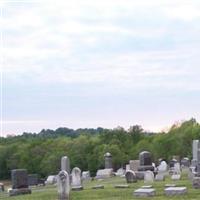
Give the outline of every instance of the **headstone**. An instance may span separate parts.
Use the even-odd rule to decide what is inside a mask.
[[[144,183],[153,183],[154,181],[154,175],[152,171],[149,170],[145,172],[144,177]]]
[[[196,166],[197,164],[198,155],[196,154],[198,154],[198,150],[200,145],[199,140],[193,140],[192,150],[193,156],[192,162],[192,166]]]
[[[190,162],[189,158],[186,157],[182,159],[181,162],[181,166],[184,167],[190,167]]]
[[[154,171],[154,167],[152,166],[152,162],[151,153],[147,151],[144,151],[139,154],[140,166],[138,167],[138,171],[145,171],[149,170]]]
[[[2,183],[0,183],[0,192],[4,192],[5,188],[4,189],[4,184]]]
[[[70,173],[70,161],[68,157],[67,156],[63,156],[61,159],[61,171],[63,171],[63,170],[68,172],[69,175]]]
[[[69,175],[67,171],[63,170],[61,171],[60,171],[57,178],[57,181],[58,185],[57,183],[58,193],[58,199],[61,200],[69,200],[70,198],[70,184]]]
[[[34,186],[38,185],[38,175],[36,174],[29,174],[28,177],[28,185],[30,186]]]
[[[93,189],[104,189],[104,186],[102,185],[96,185],[91,188]]]
[[[132,183],[137,182],[137,179],[135,174],[134,171],[130,170],[126,171],[125,175],[127,183]]]
[[[164,181],[165,179],[165,175],[162,173],[158,173],[157,175],[156,173],[155,180],[156,181]]]
[[[72,183],[71,181],[72,190],[82,190],[83,188],[81,180],[81,171],[78,167],[74,167],[76,168],[73,168],[72,173]]]
[[[82,179],[85,180],[90,180],[91,179],[90,172],[91,171],[83,171],[82,174]]]
[[[122,185],[116,185],[113,187],[122,189],[125,188],[129,188],[129,185],[122,184],[124,185],[120,184]]]
[[[49,177],[48,175],[46,182],[45,180],[45,184],[49,185],[53,185],[53,184],[57,183],[57,176],[55,175],[50,175]]]
[[[105,161],[105,169],[109,169],[112,168],[112,155],[108,152],[104,155]]]
[[[187,188],[185,187],[169,187],[165,189],[164,190],[166,195],[169,196],[179,195],[183,195],[187,193]]]
[[[200,177],[194,177],[192,181],[193,187],[193,188],[197,189],[200,189]]]
[[[179,164],[178,162],[174,164],[174,173],[178,174],[182,173],[181,172],[180,162]]]
[[[136,170],[137,172],[140,165],[140,161],[138,160],[131,160],[129,161],[130,169],[131,170],[135,172]]]
[[[126,171],[130,170],[130,164],[126,164]]]
[[[165,184],[166,189],[168,187],[176,187],[176,184]]]
[[[139,197],[150,197],[155,196],[155,189],[151,188],[152,189],[145,189],[141,188],[134,191],[134,196]]]
[[[125,170],[123,168],[119,168],[115,174],[117,176],[123,176],[125,174]]]
[[[166,172],[168,167],[167,163],[165,162],[167,161],[161,161],[160,165],[158,167],[158,171],[161,172]]]
[[[101,169],[97,171],[96,178],[99,179],[109,178],[113,176],[113,169],[112,168],[110,169]]]
[[[174,174],[171,176],[171,180],[176,181],[181,179],[181,174]]]
[[[145,189],[149,189],[153,187],[152,185],[146,185],[141,187],[141,188]]]
[[[9,196],[14,196],[22,194],[31,194],[31,189],[28,188],[28,177],[27,170],[23,169],[14,169],[16,170],[12,170],[11,173],[12,184],[12,188],[9,192]]]
[[[137,180],[144,180],[144,177],[145,171],[137,171],[135,172]]]
[[[169,163],[169,167],[172,168],[174,167],[175,163],[179,162],[175,159],[172,159]]]

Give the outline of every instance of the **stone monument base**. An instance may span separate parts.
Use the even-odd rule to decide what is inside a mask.
[[[151,165],[147,165],[145,166],[140,166],[138,167],[138,171],[148,171],[146,170],[154,171],[154,167]]]
[[[78,191],[83,190],[83,186],[72,186],[72,190],[74,191]]]
[[[14,196],[27,194],[31,194],[31,189],[27,188],[21,188],[19,189],[11,189],[9,192],[9,196]]]
[[[193,188],[198,189],[200,189],[200,177],[194,177],[192,182],[193,186]]]
[[[139,197],[150,197],[155,196],[155,189],[150,188],[152,189],[143,189],[141,188],[134,191],[134,196]]]

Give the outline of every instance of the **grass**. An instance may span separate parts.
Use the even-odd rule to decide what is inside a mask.
[[[114,177],[112,178],[100,181],[95,180],[90,182],[84,182],[84,190],[80,191],[71,191],[70,196],[70,200],[126,200],[141,199],[141,198],[137,198],[133,196],[133,191],[144,185],[144,181],[139,181],[136,183],[129,184],[130,188],[122,189],[118,189],[114,188],[114,185],[119,184],[126,184],[125,178]],[[155,182],[152,184],[156,191],[156,196],[152,198],[153,197],[146,199],[163,200],[174,199],[174,200],[178,199],[189,200],[195,200],[200,199],[200,189],[192,189],[192,184],[190,180],[189,181],[185,173],[180,181],[174,181],[176,182],[171,181],[169,177],[166,178],[165,181],[159,182]],[[32,188],[32,195],[24,195],[13,197],[8,197],[4,194],[0,193],[0,199],[21,200],[57,200],[57,190],[55,186],[45,186],[47,187],[42,187]],[[174,183],[178,186],[185,186],[188,188],[188,192],[186,195],[173,197],[166,197],[164,194],[164,186],[168,183]],[[95,185],[104,185],[105,188],[96,190],[90,188]]]

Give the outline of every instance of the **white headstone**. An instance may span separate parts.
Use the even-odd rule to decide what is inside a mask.
[[[108,178],[113,176],[113,169],[112,168],[110,169],[101,169],[97,171],[96,178],[101,178],[99,179],[104,178]]]
[[[144,177],[144,183],[153,183],[154,181],[154,176],[153,172],[148,170],[148,171],[145,172]]]
[[[168,167],[167,163],[165,161],[161,161],[160,165],[158,167],[158,171],[161,172],[166,172]]]
[[[128,163],[126,166],[126,171],[130,170],[130,165]]]
[[[85,180],[89,180],[91,178],[90,173],[90,171],[83,171],[82,174],[82,179]]]
[[[181,169],[180,162],[179,164],[178,162],[174,164],[174,170],[176,174],[180,174],[181,173]]]
[[[70,173],[70,162],[68,157],[67,156],[63,156],[61,159],[61,172],[63,170],[68,172],[69,175]]]
[[[125,170],[123,168],[119,168],[115,174],[117,176],[123,176],[125,174]]]
[[[67,172],[63,170],[61,171],[60,171],[57,177],[57,181],[58,185],[57,183],[58,191],[58,199],[61,200],[69,200],[70,190],[70,185],[69,176]]]
[[[73,168],[72,172],[71,176],[72,174],[72,182],[71,183],[72,189],[76,188],[79,189],[77,188],[82,188],[81,175],[81,171],[78,167],[74,167],[76,168]]]

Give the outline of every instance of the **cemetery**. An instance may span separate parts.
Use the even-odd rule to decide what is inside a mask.
[[[70,168],[70,158],[63,156],[60,162],[60,172],[56,175],[50,175],[47,179],[44,184],[40,184],[37,174],[28,175],[27,169],[15,169],[11,171],[11,182],[1,183],[0,199],[27,200],[37,199],[60,200],[103,199],[107,200],[114,199],[131,199],[150,198],[163,200],[168,198],[179,199],[200,199],[200,140],[193,140],[192,149],[192,161],[185,157],[181,160],[178,160],[178,156],[173,156],[172,160],[167,164],[166,160],[160,159],[157,166],[152,162],[152,156],[150,152],[146,151],[140,152],[138,156],[139,160],[130,160],[128,169],[121,168],[115,172],[112,167],[112,154],[108,152],[105,153],[104,158],[104,169],[99,169],[97,172],[95,177],[91,177],[89,171],[81,171],[79,167]],[[140,176],[136,176],[139,172]]]

